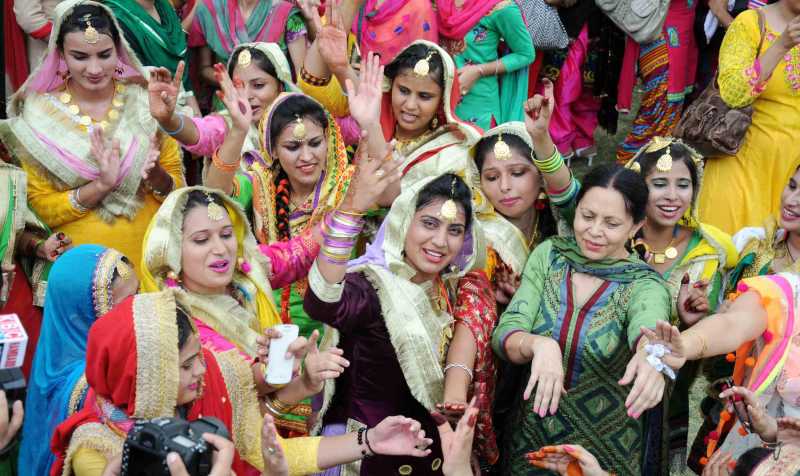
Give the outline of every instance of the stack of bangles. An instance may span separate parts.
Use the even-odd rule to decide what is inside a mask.
[[[346,264],[350,257],[358,236],[363,228],[365,221],[362,213],[349,212],[340,210],[334,210],[325,216],[321,229],[323,243],[320,252],[321,257],[330,263],[336,265],[342,265]]]
[[[223,172],[229,173],[237,171],[239,167],[240,159],[235,162],[229,164],[224,162],[219,158],[218,154],[219,149],[212,154],[212,165],[219,170]]]
[[[558,149],[554,147],[554,152],[547,159],[539,160],[532,152],[532,159],[536,167],[544,174],[554,173],[564,165],[564,160]]]
[[[274,398],[268,395],[263,399],[264,404],[266,408],[273,416],[277,418],[281,418],[288,414],[296,405],[283,402],[277,398]]]

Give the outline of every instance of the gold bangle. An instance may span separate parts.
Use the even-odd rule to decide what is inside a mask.
[[[283,414],[287,414],[291,412],[295,408],[296,404],[291,404],[285,403],[276,397],[271,399],[271,403],[276,410]]]
[[[699,353],[696,358],[691,360],[703,359],[708,349],[706,340],[700,333],[688,331],[682,335],[684,338],[688,336],[691,337],[696,337],[700,342],[700,348]],[[687,361],[689,356],[687,354]]]
[[[263,401],[266,408],[268,412],[277,418],[283,418],[286,413],[281,410],[276,403],[278,399],[274,399],[267,395],[265,396]]]

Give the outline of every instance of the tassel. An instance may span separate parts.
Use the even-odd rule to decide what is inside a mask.
[[[773,339],[774,335],[768,330],[766,330],[762,335],[762,337],[765,343],[770,343]]]
[[[746,284],[742,282],[740,282],[737,286],[737,291],[741,293],[742,293],[746,292],[749,288],[750,287]]]

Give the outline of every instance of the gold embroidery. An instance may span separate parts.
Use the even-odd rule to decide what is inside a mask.
[[[261,416],[255,388],[253,382],[252,372],[249,365],[236,349],[228,351],[215,353],[226,387],[233,411],[232,422],[232,435],[236,448],[244,459],[248,462],[259,467],[263,466],[260,449],[260,440]]]
[[[108,461],[121,453],[125,439],[115,433],[105,425],[98,423],[86,423],[78,427],[72,434],[66,455],[63,469],[62,476],[68,476],[73,474],[72,467],[72,461],[75,454],[79,449],[84,448],[96,450],[105,456]]]
[[[67,416],[70,416],[80,410],[79,406],[82,402],[88,389],[88,385],[84,373],[77,381],[70,395],[67,410]]]
[[[179,369],[177,364],[179,360],[178,333],[176,322],[176,304],[171,291],[156,293],[138,294],[133,303],[133,316],[137,355],[152,357],[137,359],[136,387],[136,397],[134,418],[149,419],[172,414],[176,408],[179,385]]]
[[[94,273],[93,284],[93,288],[94,306],[97,319],[98,318],[110,311],[114,305],[112,293],[114,273],[120,264],[127,266],[122,259],[123,255],[119,252],[110,248],[102,253]]]

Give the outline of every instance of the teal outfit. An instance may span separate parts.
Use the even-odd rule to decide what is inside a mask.
[[[631,386],[622,387],[617,383],[634,353],[641,327],[654,328],[657,321],[670,319],[670,296],[661,277],[635,255],[619,260],[590,261],[583,257],[574,238],[555,237],[534,248],[525,266],[520,287],[501,317],[492,339],[493,348],[499,357],[506,358],[505,342],[515,332],[524,332],[549,337],[558,342],[561,349],[567,394],[562,397],[556,414],[542,418],[532,412],[532,401],[522,400],[523,388],[519,388],[509,424],[518,430],[507,436],[505,444],[509,451],[503,475],[551,474],[529,467],[524,454],[547,445],[570,444],[582,445],[595,455],[603,468],[619,475],[640,475],[644,466],[644,420],[629,418],[624,404]],[[574,303],[573,276],[576,272],[588,274],[603,280],[603,284],[580,306]],[[528,380],[530,370],[528,365],[523,384]]]
[[[503,1],[467,33],[462,42],[451,43],[447,41],[443,42],[446,49],[451,53],[458,69],[468,64],[483,64],[495,61],[499,58],[498,49],[502,41],[511,50],[501,58],[507,73],[501,76],[492,75],[493,71],[484,66],[483,71],[487,76],[478,79],[456,108],[456,115],[462,120],[473,123],[486,130],[496,125],[512,121],[524,121],[523,103],[528,96],[528,66],[535,60],[535,49],[521,13],[516,3]]]

